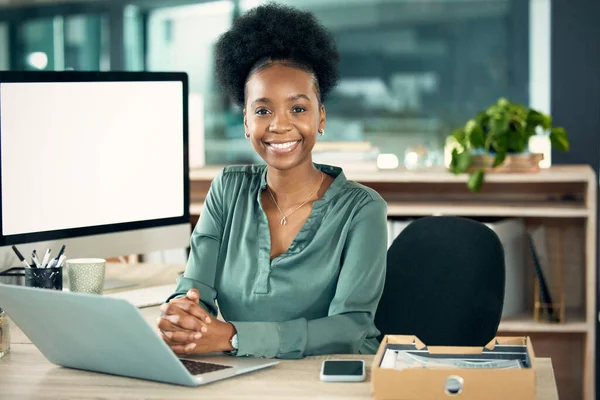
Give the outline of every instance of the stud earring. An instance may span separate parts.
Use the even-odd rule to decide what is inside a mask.
[[[245,132],[245,138],[248,139],[250,138],[250,134],[247,132]]]
[[[324,133],[324,129],[318,131],[321,137],[322,136],[323,136],[325,132]]]

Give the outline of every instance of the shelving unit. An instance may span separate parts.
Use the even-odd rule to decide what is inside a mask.
[[[528,332],[551,333],[555,332],[578,333],[586,333],[588,330],[588,325],[585,320],[585,316],[581,313],[576,311],[571,312],[567,311],[568,316],[565,322],[560,324],[540,323],[532,320],[532,317],[530,313],[521,314],[517,316],[508,318],[502,321],[499,327],[499,333],[501,334],[517,332]]]
[[[594,171],[587,165],[554,166],[534,174],[487,174],[481,193],[470,193],[466,187],[466,175],[456,176],[443,169],[429,169],[416,172],[401,170],[373,172],[346,172],[346,177],[377,190],[388,203],[388,216],[393,217],[415,217],[433,215],[454,215],[470,217],[522,217],[527,226],[545,225],[554,232],[561,231],[560,240],[565,241],[563,256],[566,303],[566,320],[558,324],[536,322],[533,318],[533,305],[530,312],[502,320],[498,335],[530,335],[537,356],[552,358],[561,400],[594,399],[595,365],[596,291],[596,230],[597,218],[596,201],[598,181]],[[222,167],[212,167],[190,171],[191,185],[191,213],[194,219],[200,214],[203,202],[212,180]],[[533,300],[533,280],[526,290],[526,297]]]
[[[471,203],[451,204],[438,202],[429,202],[416,203],[408,202],[404,203],[398,202],[390,202],[388,205],[388,215],[393,216],[405,216],[442,215],[471,216],[534,217],[554,217],[558,218],[567,217],[588,217],[589,210],[583,206],[557,203],[549,206],[541,202],[533,203],[515,203],[508,205],[499,205],[496,203],[485,204],[473,202]]]

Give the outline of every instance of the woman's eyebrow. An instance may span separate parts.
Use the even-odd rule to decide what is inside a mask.
[[[288,98],[289,101],[295,101],[300,99],[304,99],[308,101],[312,101],[311,100],[307,95],[303,94],[297,94]]]
[[[296,94],[289,97],[288,97],[287,101],[296,101],[300,99],[304,99],[308,101],[312,101],[311,100],[307,95],[303,94]],[[262,97],[254,100],[251,104],[251,106],[253,106],[257,103],[272,103],[272,100],[266,97]]]
[[[251,104],[252,107],[255,103],[271,103],[271,101],[270,99],[265,97],[261,97],[254,100]]]

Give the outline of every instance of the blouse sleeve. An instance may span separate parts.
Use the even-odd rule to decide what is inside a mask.
[[[200,294],[200,302],[213,316],[217,316],[218,312],[215,301],[216,297],[215,280],[218,259],[224,226],[223,171],[213,181],[209,190],[198,222],[193,231],[190,242],[190,253],[184,274],[178,280],[178,284],[175,293],[170,296],[168,300],[184,296],[190,288],[196,288]]]

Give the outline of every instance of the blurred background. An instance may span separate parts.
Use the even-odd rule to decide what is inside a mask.
[[[600,0],[280,0],[284,3],[313,12],[336,38],[341,55],[341,82],[326,103],[328,118],[325,136],[319,140],[314,153],[315,161],[336,164],[348,169],[376,170],[376,157],[384,152],[387,166],[405,163],[409,156],[427,154],[426,165],[443,165],[444,137],[478,111],[484,109],[501,96],[551,114],[555,124],[566,127],[571,143],[570,153],[552,152],[552,163],[586,163],[597,171],[600,164],[600,34]],[[214,79],[214,45],[219,35],[226,31],[241,13],[266,1],[260,0],[0,0],[0,70],[72,70],[186,71],[190,78],[190,162],[192,167],[260,162],[243,136],[241,110],[231,105],[221,94]]]
[[[315,160],[332,163],[348,168],[371,169],[380,153],[393,154],[402,162],[408,150],[426,149],[429,165],[443,164],[444,137],[474,114],[503,96],[550,111],[549,87],[550,0],[285,0],[279,1],[313,12],[334,35],[341,54],[341,82],[326,103],[328,114],[326,133],[315,152]],[[189,74],[192,100],[191,118],[193,126],[193,166],[260,162],[244,138],[241,110],[231,105],[221,94],[214,79],[214,45],[219,35],[226,31],[238,15],[264,2],[260,0],[184,1],[179,0],[161,1],[138,0],[120,1],[0,1],[0,69],[51,70],[113,70],[184,71]],[[539,71],[535,79],[529,79],[532,66]]]
[[[319,139],[314,160],[362,170],[377,169],[377,155],[385,154],[388,165],[406,162],[407,154],[426,153],[428,165],[443,165],[444,138],[473,115],[503,96],[550,114],[555,124],[565,127],[569,135],[570,152],[552,152],[552,164],[589,164],[598,175],[600,163],[600,0],[278,0],[312,12],[335,36],[341,55],[341,81],[326,103],[328,117],[325,136]],[[217,39],[245,11],[265,2],[261,0],[0,0],[0,70],[71,70],[186,71],[190,79],[190,159],[192,167],[260,162],[244,137],[241,110],[230,104],[219,91],[214,78],[214,46]],[[596,346],[596,382],[600,382],[600,346]],[[576,339],[568,345],[577,350]]]

